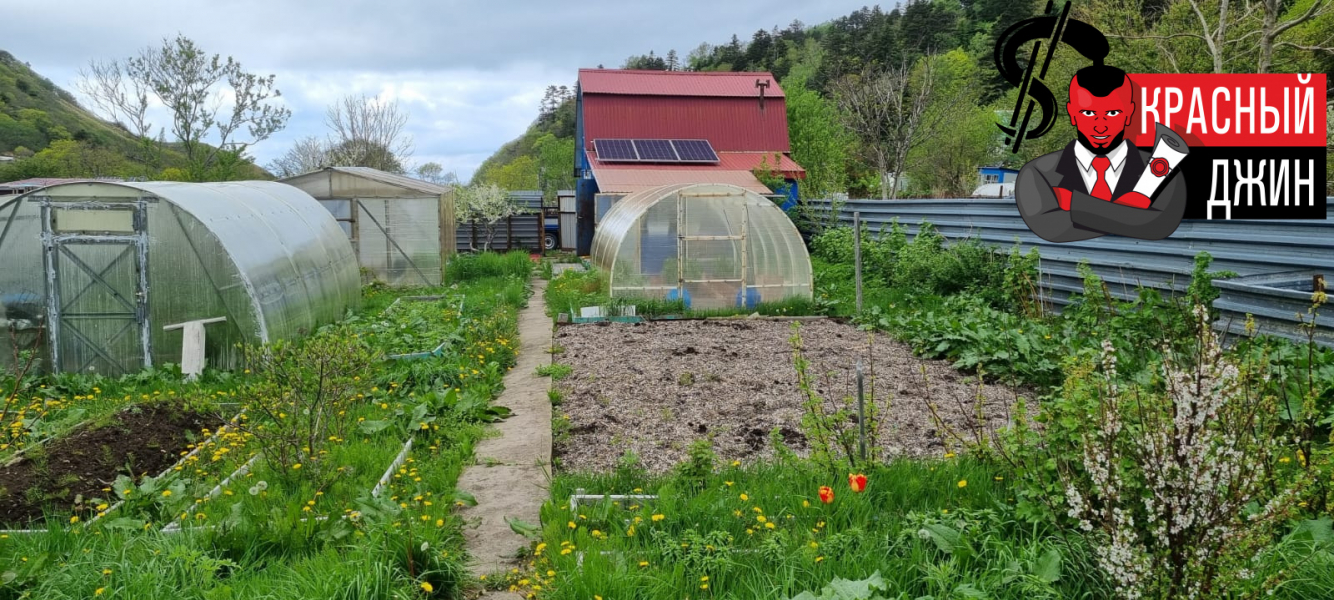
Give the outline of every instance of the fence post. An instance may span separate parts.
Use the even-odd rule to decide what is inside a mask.
[[[506,250],[507,252],[513,249],[514,242],[513,237],[513,216],[507,218],[507,229]]]
[[[856,310],[859,315],[862,311],[863,303],[862,280],[862,270],[861,247],[860,237],[861,229],[860,212],[856,210],[853,214],[854,226],[854,248],[855,270]]]

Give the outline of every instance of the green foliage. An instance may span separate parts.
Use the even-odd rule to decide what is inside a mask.
[[[602,474],[562,474],[552,483],[552,500],[543,509],[543,543],[531,571],[506,579],[527,593],[538,576],[555,570],[561,598],[613,597],[674,598],[710,596],[723,598],[789,597],[826,587],[861,598],[873,587],[884,598],[959,598],[983,592],[995,599],[1106,597],[1108,590],[1082,541],[1043,525],[1031,526],[1016,521],[1007,507],[1008,491],[1002,473],[972,459],[923,462],[902,460],[866,470],[870,485],[859,495],[821,469],[805,461],[725,467],[696,484],[693,478],[678,472],[651,477],[636,469]],[[578,487],[589,493],[656,493],[658,500],[581,505],[576,515],[568,511],[568,496]],[[834,501],[826,506],[816,496],[820,485],[830,485],[835,491]]]
[[[807,87],[807,75],[793,75],[782,81],[786,98],[787,114],[793,159],[807,170],[807,177],[801,181],[801,193],[807,197],[816,198],[829,198],[833,193],[846,191],[846,172],[852,140],[839,120],[836,107],[814,90]]]
[[[526,280],[530,277],[534,264],[528,253],[520,250],[515,250],[506,253],[486,252],[456,255],[449,260],[445,267],[445,280],[451,283],[462,283],[497,277],[514,277]]]
[[[282,476],[307,479],[323,487],[329,479],[343,475],[341,467],[329,465],[322,451],[330,442],[351,434],[351,423],[346,410],[356,399],[359,377],[379,357],[368,348],[365,342],[345,329],[335,328],[319,334],[299,344],[282,341],[263,347],[244,348],[245,364],[255,377],[242,386],[241,395],[248,400],[243,409],[251,416],[241,422],[242,430],[259,440],[260,451],[271,471]]]
[[[880,593],[889,591],[883,577],[876,571],[866,579],[854,581],[836,577],[822,589],[819,596],[807,591],[795,596],[789,600],[888,600]]]
[[[564,379],[573,373],[573,369],[570,365],[559,363],[552,363],[547,365],[542,365],[537,368],[536,374],[541,377],[549,377],[554,381],[559,381]]]
[[[20,159],[0,164],[0,182],[36,177],[121,177],[142,176],[157,179],[194,180],[185,170],[161,177],[162,168],[183,168],[187,164],[180,145],[135,137],[122,124],[105,122],[82,107],[71,94],[39,75],[7,52],[0,51],[0,154],[11,154]],[[231,162],[232,178],[264,178],[264,171],[233,153],[223,158]]]

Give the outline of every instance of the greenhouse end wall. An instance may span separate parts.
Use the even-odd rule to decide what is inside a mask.
[[[26,332],[18,344],[40,351],[48,370],[116,374],[135,371],[147,365],[181,362],[181,331],[164,331],[164,326],[225,316],[226,322],[206,326],[206,356],[210,367],[233,368],[239,363],[237,343],[260,343],[306,335],[319,326],[339,319],[360,303],[359,275],[351,247],[334,219],[312,198],[294,188],[271,182],[241,182],[206,184],[155,182],[147,183],[75,183],[45,188],[0,205],[0,255],[0,313],[7,330]],[[0,348],[6,360],[12,356],[15,336],[6,334]]]
[[[634,193],[616,202],[599,224],[592,246],[594,264],[609,274],[611,296],[681,299],[692,309],[745,307],[792,298],[810,298],[812,294],[812,274],[809,256],[798,230],[785,213],[769,199],[741,187],[719,184],[677,184]]]
[[[329,167],[320,170],[284,179],[282,183],[297,188],[314,197],[335,218],[352,245],[359,264],[367,278],[398,287],[437,285],[442,282],[443,264],[455,250],[454,192],[452,188],[365,167]]]

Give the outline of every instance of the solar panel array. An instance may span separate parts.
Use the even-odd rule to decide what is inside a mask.
[[[594,145],[598,160],[609,162],[695,163],[718,163],[720,159],[707,140],[641,139],[595,139]]]

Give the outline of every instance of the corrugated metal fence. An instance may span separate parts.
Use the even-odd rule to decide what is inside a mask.
[[[512,249],[525,249],[541,251],[543,231],[543,195],[541,191],[513,191],[509,195],[527,209],[525,213],[498,224],[490,248],[496,251],[506,251]],[[486,234],[484,225],[467,222],[457,223],[456,244],[458,252],[468,252],[474,248],[480,250],[485,242]]]
[[[1039,250],[1045,297],[1057,308],[1068,302],[1069,295],[1083,290],[1077,264],[1087,259],[1093,271],[1103,278],[1114,295],[1127,299],[1135,297],[1137,286],[1156,288],[1167,294],[1183,292],[1189,284],[1194,256],[1203,250],[1214,257],[1213,270],[1237,272],[1238,278],[1215,281],[1223,294],[1214,305],[1224,314],[1219,324],[1239,331],[1247,313],[1254,315],[1262,331],[1291,338],[1304,339],[1296,328],[1295,313],[1311,306],[1312,275],[1323,274],[1334,283],[1334,199],[1330,200],[1326,221],[1184,220],[1174,234],[1165,240],[1146,241],[1114,236],[1061,244],[1048,242],[1033,234],[1024,223],[1013,200],[981,199],[931,199],[890,201],[850,200],[843,205],[838,218],[849,225],[856,210],[870,229],[888,228],[896,217],[911,238],[925,220],[952,241],[973,237],[991,245],[1012,246],[1017,242],[1025,253],[1034,246]],[[1318,318],[1318,336],[1325,345],[1334,345],[1334,307]],[[814,209],[830,209],[828,200],[806,200]]]

